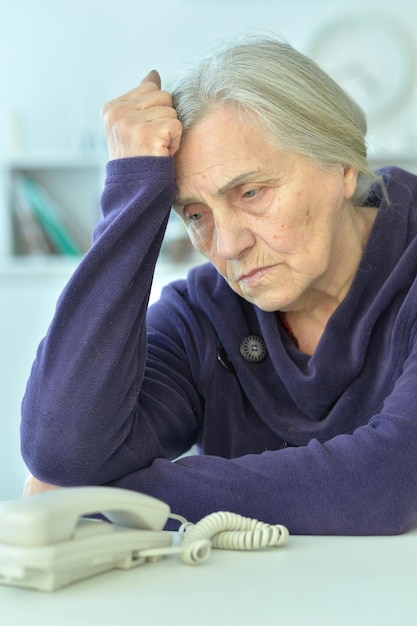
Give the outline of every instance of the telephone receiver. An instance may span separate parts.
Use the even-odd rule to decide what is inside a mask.
[[[58,489],[38,494],[19,500],[0,504],[0,544],[27,546],[47,545],[70,540],[75,537],[80,518],[101,513],[113,524],[126,528],[161,531],[170,516],[170,506],[153,497],[127,490],[108,487],[96,487],[76,488]]]
[[[287,541],[289,534],[285,526],[267,524],[226,511],[210,514],[195,524],[188,523],[185,518],[172,513],[167,504],[151,496],[115,487],[75,487],[52,490],[13,501],[0,503],[0,584],[22,587],[44,591],[53,591],[77,581],[114,569],[129,569],[171,554],[179,554],[182,561],[188,564],[196,564],[208,558],[212,547],[231,550],[250,550],[271,546],[281,546]],[[175,533],[163,530],[170,517],[182,523],[178,533],[179,543],[174,542]],[[105,519],[94,519],[95,514],[102,514]]]

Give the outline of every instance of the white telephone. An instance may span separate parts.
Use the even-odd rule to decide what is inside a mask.
[[[76,487],[54,490],[13,501],[0,503],[0,583],[46,591],[53,591],[69,584],[115,568],[128,569],[169,554],[180,554],[183,561],[190,564],[206,560],[212,547],[231,549],[253,549],[261,547],[282,545],[288,539],[288,530],[282,525],[273,526],[226,512],[213,513],[193,526],[180,516],[172,514],[168,505],[150,496],[123,489],[108,487]],[[182,540],[179,546],[172,545],[174,534],[163,530],[169,517],[182,522],[180,533]],[[90,518],[100,512],[110,521]]]

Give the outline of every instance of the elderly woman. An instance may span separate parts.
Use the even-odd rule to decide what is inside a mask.
[[[56,485],[112,485],[150,494],[167,502],[173,511],[193,521],[221,508],[287,526],[293,534],[396,534],[417,525],[417,238],[417,177],[393,167],[374,174],[366,159],[364,115],[357,105],[313,62],[283,42],[262,38],[231,44],[179,78],[172,95],[161,90],[158,73],[152,71],[137,88],[104,106],[103,115],[110,155],[102,201],[103,218],[95,230],[93,244],[64,290],[47,334],[39,348],[23,401],[22,454],[32,474],[25,491],[31,493]],[[152,278],[172,205],[184,221],[193,244],[210,262],[192,269],[186,279],[166,286],[159,301],[147,310]],[[195,444],[200,454],[177,458]]]

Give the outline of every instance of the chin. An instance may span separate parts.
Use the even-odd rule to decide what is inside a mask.
[[[277,293],[276,289],[252,290],[246,293],[241,289],[239,284],[227,281],[231,289],[241,297],[261,310],[267,312],[274,312],[286,310],[291,310],[293,304],[296,298],[289,296],[285,297],[285,294]]]
[[[254,294],[240,294],[243,298],[261,310],[266,312],[289,311],[293,311],[298,300],[299,294],[295,294],[269,293],[265,291],[264,293]]]
[[[240,295],[248,302],[252,304],[261,310],[267,312],[275,312],[281,310],[280,306],[281,302],[277,302],[275,299],[271,300],[267,298],[258,297],[258,298],[249,297],[242,294]]]

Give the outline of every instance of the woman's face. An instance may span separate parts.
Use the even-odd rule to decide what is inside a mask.
[[[302,308],[315,293],[342,290],[356,267],[358,259],[349,260],[350,241],[353,237],[351,197],[355,190],[357,177],[355,171],[341,166],[325,172],[306,156],[277,149],[269,143],[266,134],[262,132],[249,115],[237,115],[232,109],[220,108],[211,112],[189,132],[183,145],[175,158],[177,194],[174,207],[186,224],[193,245],[213,264],[235,292],[265,311],[292,311]]]

